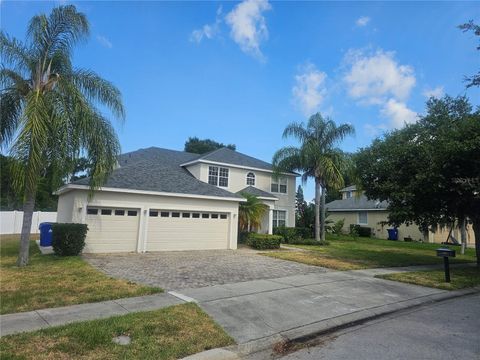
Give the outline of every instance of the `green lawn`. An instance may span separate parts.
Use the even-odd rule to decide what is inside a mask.
[[[1,281],[0,288],[0,314],[28,311],[38,309],[128,297],[137,296],[161,292],[161,289],[138,285],[128,281],[111,278],[95,269],[88,264],[80,257],[58,257],[54,255],[41,255],[37,246],[33,240],[30,247],[30,264],[24,268],[17,268],[16,263],[19,243],[18,236],[1,236],[0,241],[0,277]]]
[[[451,273],[451,282],[446,284],[443,270],[427,271],[410,272],[396,273],[376,276],[376,277],[385,279],[419,285],[447,290],[455,290],[464,288],[477,286],[480,285],[480,269],[473,267],[455,267],[450,269]]]
[[[178,359],[201,351],[233,344],[233,340],[196,305],[192,303],[173,306],[156,311],[136,313],[99,320],[84,322],[27,333],[2,337],[0,341],[0,351],[3,359]],[[129,335],[132,343],[124,346],[115,344],[111,339],[120,335]]]
[[[370,238],[363,238],[359,237],[355,239],[349,236],[335,236],[331,235],[326,237],[330,244],[323,246],[299,245],[287,245],[309,251],[281,251],[265,253],[264,255],[281,259],[295,261],[307,264],[331,268],[339,270],[350,270],[368,268],[405,266],[443,263],[441,258],[437,257],[435,250],[442,245],[436,244],[409,242],[393,241]],[[460,255],[457,248],[457,257],[451,262],[472,262],[476,261],[475,254],[473,249],[467,249],[466,255]]]

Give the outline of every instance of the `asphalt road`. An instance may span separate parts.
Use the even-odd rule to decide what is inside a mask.
[[[338,359],[371,360],[407,359],[412,360],[420,359],[449,360],[454,359],[463,360],[480,360],[480,294],[458,298],[422,307],[417,309],[383,318],[318,339],[318,345],[300,350],[282,357],[281,360],[318,360],[323,359],[334,360]],[[269,359],[274,358],[269,354],[257,354],[256,359]]]

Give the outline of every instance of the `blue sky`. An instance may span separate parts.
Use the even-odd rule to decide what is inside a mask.
[[[467,95],[475,105],[480,105],[480,91],[476,89],[465,90],[462,76],[474,74],[479,68],[478,40],[471,34],[462,33],[456,26],[471,19],[480,22],[480,6],[474,2],[268,2],[264,0],[248,0],[240,2],[74,2],[78,9],[86,14],[91,24],[91,38],[75,50],[74,63],[78,66],[92,69],[118,86],[122,92],[127,113],[125,125],[117,126],[123,152],[153,146],[182,150],[186,139],[191,135],[236,144],[239,151],[269,161],[276,149],[294,142],[282,140],[281,133],[289,122],[306,120],[309,114],[319,111],[331,117],[338,123],[352,123],[357,134],[341,143],[343,150],[352,151],[369,144],[374,137],[389,129],[402,127],[405,122],[412,122],[423,112],[426,96]],[[23,40],[28,21],[35,14],[49,11],[60,2],[22,2],[1,1],[1,28],[11,35]],[[313,196],[311,183],[307,189],[307,197]]]

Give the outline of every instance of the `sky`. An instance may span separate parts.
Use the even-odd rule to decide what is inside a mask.
[[[25,39],[26,28],[31,17],[65,3],[73,4],[88,17],[91,28],[90,39],[74,50],[74,66],[93,70],[116,85],[121,90],[127,115],[125,123],[114,122],[124,152],[154,146],[182,150],[186,139],[191,136],[236,144],[238,151],[270,162],[275,151],[284,146],[296,144],[295,140],[282,138],[283,129],[290,123],[306,121],[312,113],[320,112],[338,123],[351,123],[357,133],[338,144],[343,150],[353,152],[370,144],[373,139],[388,131],[416,121],[425,110],[425,101],[430,97],[467,95],[475,106],[480,105],[480,88],[466,89],[463,77],[477,72],[480,67],[478,40],[472,33],[464,33],[456,27],[471,19],[480,24],[480,7],[478,2],[271,2],[264,0],[247,0],[240,2],[216,2],[50,1],[23,2],[1,0],[0,5],[1,30],[21,40]],[[306,199],[313,198],[313,186],[310,182],[306,188]]]

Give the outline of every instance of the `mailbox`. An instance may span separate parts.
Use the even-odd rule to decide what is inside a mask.
[[[439,257],[455,257],[456,255],[456,251],[448,248],[438,248],[440,249],[436,249],[437,255]]]
[[[455,250],[454,250],[447,248],[438,248],[440,249],[436,249],[437,255],[439,257],[443,257],[444,261],[445,280],[448,284],[450,281],[450,274],[449,261],[449,257],[455,257],[456,253]]]

